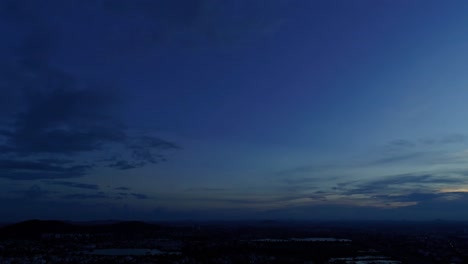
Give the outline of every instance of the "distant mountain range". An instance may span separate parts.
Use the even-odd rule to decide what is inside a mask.
[[[303,231],[312,228],[327,229],[366,230],[379,230],[387,232],[394,230],[400,232],[404,231],[410,233],[426,230],[450,232],[455,234],[466,233],[468,228],[468,221],[445,221],[441,220],[427,221],[332,221],[325,222],[309,221],[276,221],[272,220],[242,221],[218,221],[196,222],[186,221],[180,222],[160,222],[154,223],[139,221],[117,221],[113,220],[82,222],[63,221],[51,220],[29,220],[27,221],[0,226],[0,238],[23,238],[30,239],[39,238],[44,234],[111,234],[117,236],[144,236],[157,233],[174,234],[188,234],[192,231],[207,227],[214,229],[225,228],[229,229],[248,228],[258,229],[259,228],[275,229],[290,228],[287,230],[296,230]]]
[[[125,233],[132,234],[145,232],[146,233],[161,230],[161,225],[137,221],[123,221],[125,222],[113,221],[85,222],[81,223],[52,220],[29,220],[26,221],[4,226],[0,230],[0,237],[38,238],[43,234],[87,233],[91,234],[102,233],[120,234]]]

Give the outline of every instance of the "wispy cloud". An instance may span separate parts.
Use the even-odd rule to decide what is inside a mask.
[[[64,195],[60,197],[61,199],[72,200],[79,200],[96,199],[105,199],[109,198],[109,196],[103,193],[88,194],[82,193],[77,193],[73,194],[70,194]]]
[[[134,169],[140,167],[144,165],[145,164],[140,162],[134,163],[130,163],[129,161],[125,160],[119,160],[108,164],[108,167],[113,168],[115,168],[121,170],[125,170]]]
[[[425,173],[427,174],[405,174],[382,177],[382,178],[374,180],[368,180],[364,182],[360,181],[359,183],[349,186],[344,189],[343,188],[344,194],[353,194],[387,194],[392,192],[415,191],[415,192],[422,191],[437,191],[437,185],[456,185],[465,183],[468,181],[463,178],[437,174]]]
[[[223,188],[211,187],[195,187],[193,188],[189,188],[185,190],[186,192],[201,193],[209,193],[214,192],[212,193],[222,192],[226,192],[231,191],[227,188]]]
[[[414,161],[420,158],[422,158],[428,153],[420,152],[412,152],[414,153],[403,154],[391,156],[384,157],[373,161],[369,164],[375,165],[386,164],[402,162],[409,162]]]
[[[150,198],[147,196],[148,195],[137,193],[130,193],[130,196],[131,194],[134,198],[142,200]]]
[[[96,190],[100,189],[100,186],[95,184],[90,184],[73,182],[61,181],[45,181],[44,183],[52,185],[57,185],[74,188],[87,189],[92,190]]]
[[[21,195],[21,198],[28,200],[36,200],[40,199],[49,198],[51,194],[54,194],[55,192],[42,189],[39,185],[35,184],[30,187],[30,188],[23,190],[13,191],[13,193]]]
[[[468,137],[464,134],[455,133],[451,133],[453,134],[448,134],[436,137],[428,138],[423,138],[415,140],[401,139],[394,140],[389,142],[385,147],[390,150],[396,150],[394,151],[403,150],[407,150],[416,148],[440,146],[456,144],[467,143]]]
[[[47,162],[35,161],[31,161],[19,159],[5,159],[0,161],[0,178],[5,178],[13,180],[26,180],[49,179],[74,178],[83,176],[86,172],[92,168],[92,165],[83,165],[65,166],[52,164]]]
[[[118,32],[108,32],[120,44],[113,47],[123,49],[121,52],[128,52],[128,50],[146,49],[153,48],[161,43],[173,42],[178,43],[183,39],[188,45],[196,46],[200,44],[193,38],[187,38],[187,36],[197,35],[199,39],[216,45],[230,45],[241,43],[255,36],[262,36],[276,31],[284,18],[283,12],[292,6],[285,2],[273,2],[267,6],[255,2],[241,1],[234,4],[230,2],[206,0],[195,0],[191,1],[177,0],[169,2],[165,2],[142,0],[128,1],[115,0],[111,1],[101,1],[101,8],[108,14],[112,14],[121,19],[114,21],[121,30],[127,28],[124,32],[129,32],[123,35]]]
[[[15,41],[19,44],[8,50],[4,50],[6,67],[0,67],[0,88],[2,92],[2,100],[16,102],[12,104],[5,104],[0,121],[0,160],[0,177],[15,180],[55,179],[80,177],[89,173],[92,167],[102,165],[118,169],[129,169],[165,161],[164,150],[179,148],[176,144],[154,136],[129,134],[119,112],[123,99],[112,84],[113,80],[90,81],[59,67],[51,62],[59,49],[60,37],[62,33],[61,28],[48,23],[37,5],[18,5],[13,2],[8,7],[14,15],[9,18],[19,31],[23,31]],[[121,159],[103,164],[103,158],[114,155],[106,152],[117,148]]]

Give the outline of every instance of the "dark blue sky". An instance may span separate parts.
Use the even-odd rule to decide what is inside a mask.
[[[32,0],[1,0],[0,42],[0,207],[7,221],[31,218],[88,219],[227,219],[278,218],[314,219],[468,219],[468,164],[467,86],[468,36],[468,5],[463,1],[386,1],[186,0],[169,1],[135,0],[38,1]]]

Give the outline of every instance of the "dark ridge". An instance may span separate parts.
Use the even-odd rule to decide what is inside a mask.
[[[91,223],[76,223],[53,220],[29,220],[27,221],[21,222],[5,226],[0,229],[0,236],[6,238],[13,238],[36,239],[41,238],[42,235],[47,234],[60,234],[83,233],[100,234],[98,233],[117,234],[150,233],[159,231],[162,227],[159,225],[136,221],[128,221],[104,223],[97,222]]]
[[[55,220],[29,220],[27,221],[21,222],[5,226],[0,231],[0,235],[4,237],[21,238],[39,238],[42,234],[47,233],[68,233],[79,232],[81,231],[78,226],[72,224],[67,222]]]
[[[134,233],[149,232],[156,231],[160,229],[159,225],[138,221],[124,221],[122,222],[117,222],[109,224],[102,224],[89,226],[91,233],[113,233],[117,234],[122,233]]]

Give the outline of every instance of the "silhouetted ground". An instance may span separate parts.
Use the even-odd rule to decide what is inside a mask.
[[[0,231],[0,263],[168,263],[369,263],[468,263],[468,234],[464,234],[468,223],[439,221],[425,222],[289,222],[263,221],[225,222],[185,222],[167,223],[125,222],[111,221],[78,223],[72,222],[31,220],[2,227]]]

